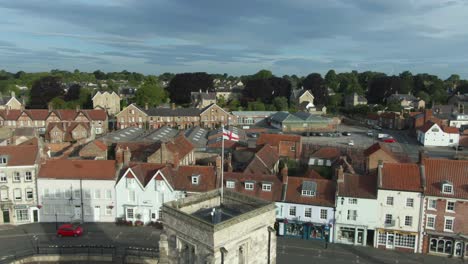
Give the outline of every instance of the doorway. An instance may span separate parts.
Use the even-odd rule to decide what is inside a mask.
[[[374,230],[367,230],[367,234],[366,239],[367,245],[372,247],[374,244]]]
[[[74,219],[81,220],[82,214],[81,210],[81,206],[77,205],[76,207],[75,205],[74,212]]]
[[[33,213],[33,222],[38,222],[38,210],[34,210],[32,211]]]
[[[95,206],[94,209],[94,221],[96,222],[100,221],[100,206]]]
[[[386,248],[389,249],[394,249],[394,234],[387,233]]]
[[[9,210],[4,210],[3,213],[3,223],[10,223],[10,215]]]

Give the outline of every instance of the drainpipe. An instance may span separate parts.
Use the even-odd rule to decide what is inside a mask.
[[[267,257],[268,262],[266,263],[270,264],[271,262],[271,234],[277,231],[273,228],[269,226],[268,229],[268,255],[267,253],[268,259]]]
[[[228,251],[223,247],[222,246],[220,250],[221,252],[221,264],[224,264],[225,255],[227,255]]]

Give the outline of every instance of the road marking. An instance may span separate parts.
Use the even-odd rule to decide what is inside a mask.
[[[123,232],[120,231],[118,235],[116,235],[115,240],[119,239],[119,238],[122,234]]]
[[[17,234],[15,235],[0,235],[0,238],[13,238],[20,237],[31,236],[31,234]],[[37,233],[34,235],[41,236],[55,235],[57,233],[45,233],[37,234]]]

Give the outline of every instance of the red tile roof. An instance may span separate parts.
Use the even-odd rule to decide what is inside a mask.
[[[433,128],[432,127],[435,123],[431,121],[427,121],[423,126],[418,129],[419,130],[423,132],[424,133],[426,133],[429,129]]]
[[[272,174],[275,165],[279,160],[279,156],[274,148],[268,144],[266,144],[256,153],[251,161],[245,169],[244,172],[249,173],[258,174],[256,173],[265,174]]]
[[[0,110],[0,115],[6,120],[17,120],[21,115],[22,111],[20,110]]]
[[[31,109],[29,110],[25,110],[25,112],[29,115],[32,120],[46,120],[49,114],[49,111],[46,109]]]
[[[372,145],[364,151],[364,155],[366,156],[370,156],[371,155],[379,150],[381,150],[391,156],[395,158],[395,160],[397,160],[396,155],[386,146],[388,145],[382,142],[377,142]]]
[[[335,205],[335,194],[336,186],[334,181],[325,179],[313,179],[301,177],[288,177],[288,183],[286,197],[286,201],[290,203],[306,204],[323,206],[334,207]],[[302,185],[304,181],[311,181],[315,182],[317,186],[316,195],[312,197],[302,195]]]
[[[98,109],[95,109],[91,110],[80,110],[83,112],[92,120],[100,120],[102,121],[107,119],[107,114],[105,110]]]
[[[169,174],[167,178],[171,178],[170,182],[171,182],[175,189],[183,191],[192,192],[204,192],[209,191],[215,189],[217,184],[216,179],[216,175],[214,166],[180,166],[169,170],[165,170],[166,174],[163,175]],[[192,184],[192,180],[191,176],[195,175],[200,175],[199,182],[198,184]]]
[[[339,149],[332,147],[323,147],[312,154],[311,157],[323,159],[335,159],[339,157],[340,157],[341,153]]]
[[[460,132],[458,128],[454,127],[446,126],[442,126],[442,130],[446,133],[453,134],[460,134]]]
[[[384,163],[383,166],[381,178],[381,189],[396,190],[418,192],[422,191],[422,185],[421,180],[420,169],[417,164],[409,163]]]
[[[18,145],[16,146],[0,146],[0,156],[7,156],[7,166],[30,166],[35,164],[38,156],[38,145]]]
[[[94,144],[100,149],[104,151],[106,151],[108,149],[107,145],[102,142],[103,141],[98,140],[94,140],[93,143]]]
[[[420,114],[422,114],[422,112],[409,112],[409,116],[412,117],[414,117]]]
[[[345,174],[343,182],[338,183],[338,195],[345,197],[363,198],[370,199],[376,199],[377,195],[377,175],[373,174],[365,175],[365,176],[354,174]]]
[[[116,170],[116,164],[114,160],[78,160],[57,159],[53,160],[49,160],[44,164],[41,165],[38,176],[40,178],[65,179],[73,179],[96,180],[115,180]]]
[[[224,185],[227,190],[231,190],[240,193],[252,196],[266,200],[271,201],[281,201],[282,185],[282,181],[278,177],[274,175],[260,174],[240,173],[232,172],[224,172]],[[254,182],[254,190],[245,190],[245,182]],[[262,183],[271,183],[271,191],[262,191]],[[235,181],[235,188],[226,188],[226,181]]]
[[[278,147],[280,142],[282,141],[301,142],[301,137],[297,135],[274,134],[260,134],[260,135],[257,141],[257,145],[260,145],[269,144],[272,146]]]
[[[468,199],[468,160],[457,160],[435,159],[424,159],[423,162],[425,170],[426,186],[425,195],[434,196],[459,198],[464,199]],[[445,194],[441,192],[441,187],[445,180],[453,184],[453,194]]]
[[[121,142],[116,144],[115,151],[117,151],[120,147],[123,151],[124,150],[128,148],[130,150],[131,156],[131,161],[140,162],[146,162],[148,157],[153,154],[158,150],[160,149],[161,145],[161,143],[157,142]]]
[[[58,110],[53,110],[62,121],[68,120],[66,121],[73,121],[78,114],[79,113],[75,110],[67,109],[56,109]]]
[[[165,143],[167,147],[168,150],[173,153],[178,153],[179,157],[179,159],[182,159],[187,155],[194,150],[194,145],[182,134],[178,136],[172,141]]]

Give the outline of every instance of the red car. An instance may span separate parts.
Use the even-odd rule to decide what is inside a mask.
[[[393,138],[389,138],[382,140],[387,143],[394,143],[397,141]]]
[[[57,231],[57,235],[58,237],[67,236],[75,236],[73,237],[81,236],[83,233],[83,228],[80,226],[75,225],[71,224],[64,224],[60,226]]]

